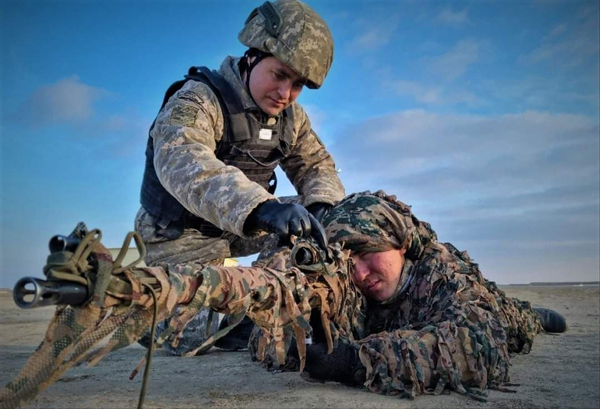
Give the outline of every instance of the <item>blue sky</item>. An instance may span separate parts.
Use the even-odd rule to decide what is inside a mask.
[[[411,205],[418,218],[431,222],[441,239],[469,251],[487,277],[500,283],[599,280],[600,180],[599,149],[599,13],[597,1],[532,1],[455,1],[307,1],[329,24],[336,43],[333,68],[321,90],[304,90],[299,100],[310,114],[314,127],[333,154],[348,192],[383,189]],[[1,174],[0,287],[11,287],[23,275],[40,276],[47,252],[47,241],[53,234],[68,234],[79,220],[103,230],[106,246],[119,247],[137,212],[147,132],[167,87],[195,64],[217,68],[225,56],[244,53],[236,37],[247,15],[262,1],[2,1],[1,6]],[[280,183],[279,195],[294,194],[289,184]]]

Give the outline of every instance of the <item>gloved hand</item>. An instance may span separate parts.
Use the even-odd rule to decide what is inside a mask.
[[[313,380],[328,381],[335,381],[350,385],[359,385],[365,382],[366,374],[366,368],[363,366],[358,357],[358,350],[351,345],[340,342],[330,355],[327,352],[327,345],[323,343],[312,344],[307,346],[306,361],[304,372]]]
[[[274,200],[269,200],[256,207],[248,217],[244,225],[244,233],[247,234],[254,230],[261,230],[276,234],[284,241],[289,241],[290,234],[307,239],[311,234],[311,223],[307,209],[298,204],[284,204]]]
[[[306,209],[321,223],[325,214],[332,206],[332,205],[325,203],[314,203],[306,207]]]

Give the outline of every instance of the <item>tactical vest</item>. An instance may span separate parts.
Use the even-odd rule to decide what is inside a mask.
[[[282,112],[274,125],[259,122],[251,113],[244,110],[239,94],[222,76],[204,67],[191,67],[185,78],[172,84],[167,91],[162,103],[161,111],[170,98],[189,80],[199,81],[209,86],[219,100],[224,119],[224,132],[215,152],[216,157],[227,165],[233,166],[239,169],[252,181],[256,182],[271,193],[274,193],[276,186],[275,169],[281,160],[290,154],[293,135],[293,116],[291,106]],[[149,135],[146,151],[146,160],[141,192],[141,204],[145,209],[156,217],[158,225],[164,229],[172,223],[177,223],[181,230],[185,227],[195,228],[209,236],[219,236],[223,232],[209,222],[190,213],[165,189],[158,179],[154,165],[154,152],[153,139]],[[153,122],[150,131],[155,126]]]

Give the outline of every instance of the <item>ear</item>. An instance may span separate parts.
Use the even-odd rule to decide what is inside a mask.
[[[407,249],[405,248],[403,248],[399,250],[401,255],[404,255],[407,251]]]

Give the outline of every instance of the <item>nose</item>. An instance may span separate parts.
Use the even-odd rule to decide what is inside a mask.
[[[279,86],[278,92],[282,100],[287,100],[290,98],[292,85],[290,81],[282,81]]]
[[[367,264],[359,258],[355,257],[354,260],[354,271],[352,277],[354,281],[358,284],[363,282],[367,278],[369,274],[369,270]]]

